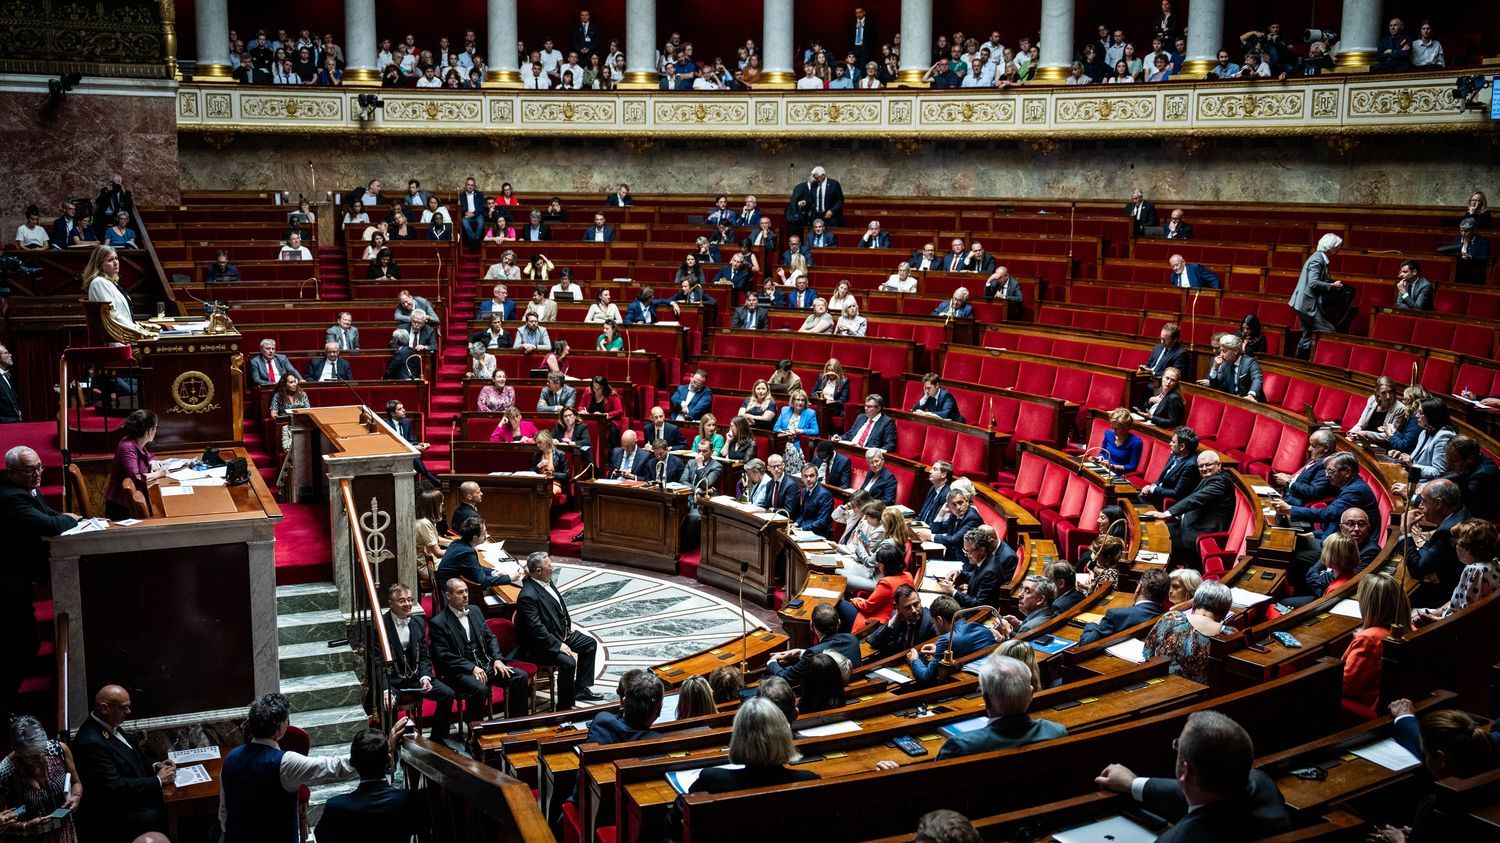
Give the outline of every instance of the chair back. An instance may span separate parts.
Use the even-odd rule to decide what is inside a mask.
[[[515,626],[512,620],[505,618],[487,618],[486,622],[490,630],[496,637],[500,652],[504,654],[510,654],[516,651],[518,644]]]
[[[66,468],[66,483],[72,494],[73,505],[81,516],[86,519],[96,517],[89,497],[82,471],[76,463],[69,463]]]

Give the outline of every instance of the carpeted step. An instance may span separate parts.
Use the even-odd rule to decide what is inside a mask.
[[[332,567],[332,547],[329,532],[329,514],[327,503],[310,504],[282,503],[283,520],[275,526],[275,562],[277,585],[286,585],[332,581]]]

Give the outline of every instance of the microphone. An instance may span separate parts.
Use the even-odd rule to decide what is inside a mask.
[[[367,403],[350,382],[342,380],[338,382],[346,387],[357,398],[361,413],[359,422],[366,426],[367,430],[373,433],[376,429],[376,424],[373,413],[368,406]]]
[[[655,468],[655,481],[660,488],[664,490],[666,483],[667,464],[665,460],[657,461]]]

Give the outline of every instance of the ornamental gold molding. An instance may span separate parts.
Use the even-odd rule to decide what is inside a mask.
[[[872,139],[1088,139],[1198,136],[1348,136],[1356,134],[1436,134],[1490,130],[1488,118],[1477,111],[1459,111],[1450,94],[1456,76],[1339,74],[1302,79],[1237,83],[1195,82],[1089,88],[1038,85],[984,92],[910,89],[888,91],[612,92],[443,91],[381,91],[386,104],[368,121],[359,121],[352,89],[290,89],[188,84],[176,91],[178,131],[190,133],[313,134],[482,137],[717,138],[784,139],[842,137]]]

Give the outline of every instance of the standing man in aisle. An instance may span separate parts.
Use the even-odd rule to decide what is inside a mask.
[[[1288,303],[1298,315],[1301,326],[1301,334],[1296,350],[1296,356],[1303,359],[1310,359],[1313,339],[1316,334],[1325,332],[1332,333],[1337,329],[1326,316],[1327,306],[1326,298],[1332,293],[1344,289],[1341,281],[1331,280],[1329,266],[1331,258],[1337,254],[1343,242],[1339,236],[1329,233],[1320,238],[1316,250],[1307,260],[1302,268],[1297,285]]]
[[[825,170],[821,165],[813,168],[807,181],[801,183],[793,190],[785,216],[790,233],[801,237],[813,219],[822,219],[827,228],[841,227],[844,198],[839,182],[827,177]]]

